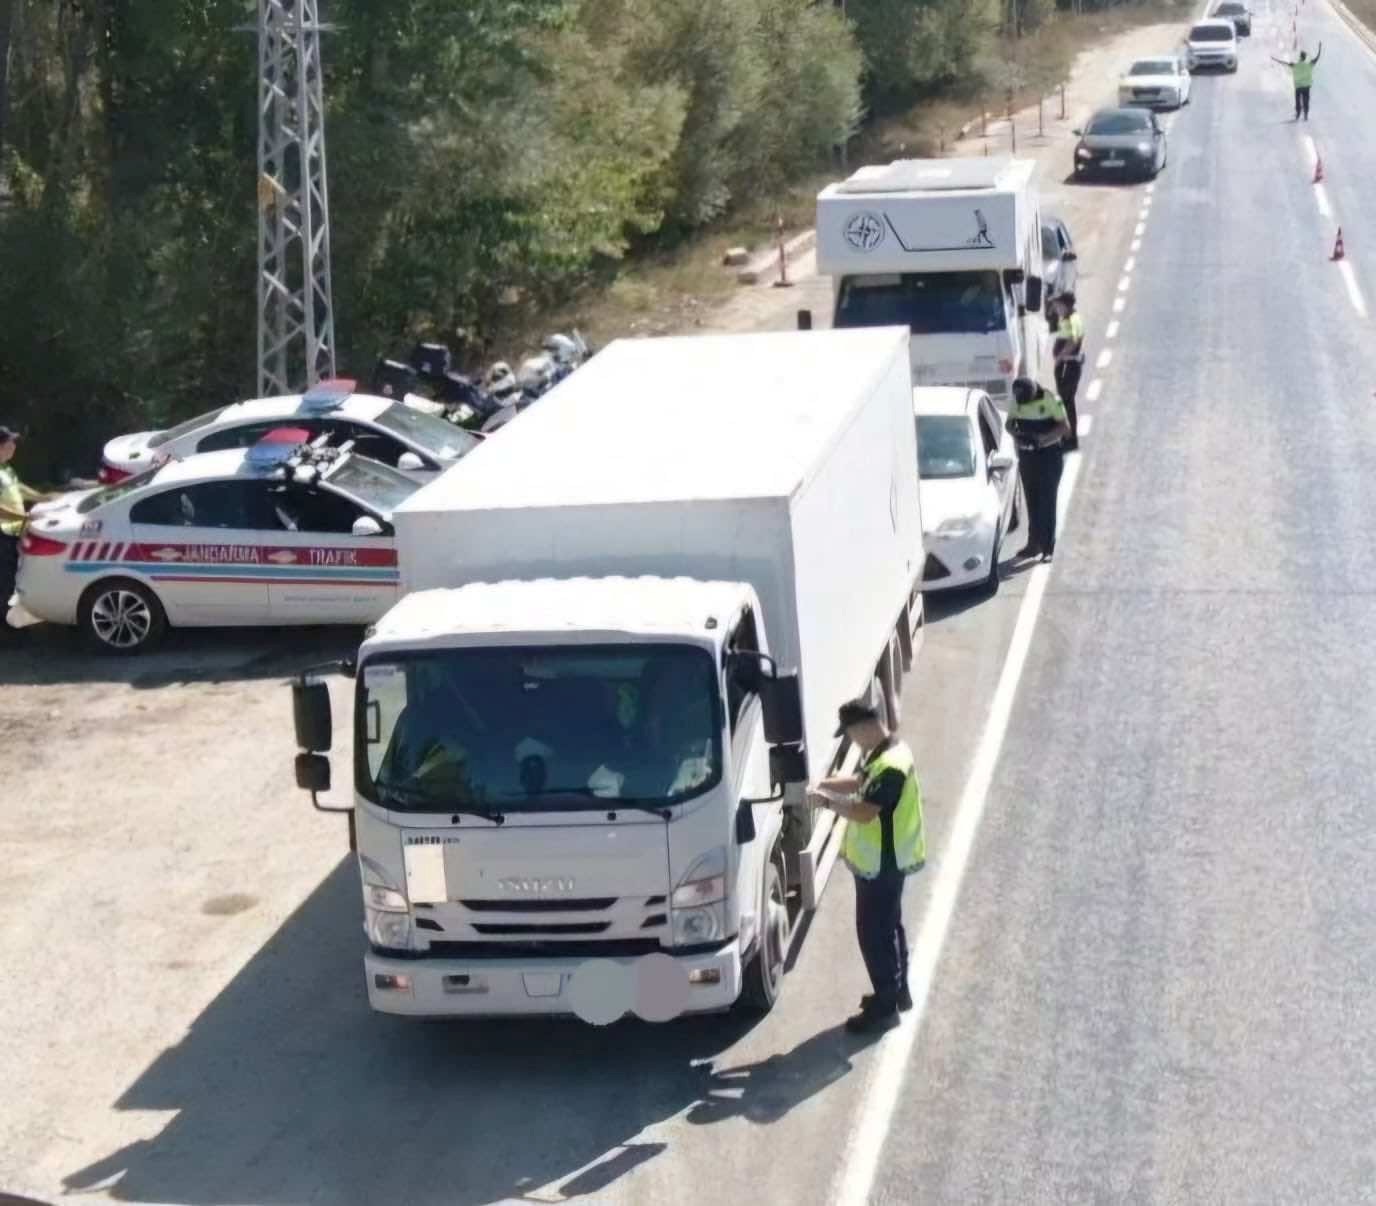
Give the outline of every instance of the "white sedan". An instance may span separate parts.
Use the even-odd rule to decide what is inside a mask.
[[[921,506],[926,554],[922,586],[925,591],[981,586],[994,593],[999,585],[999,552],[1005,536],[1020,523],[1021,506],[1015,446],[996,407],[984,391],[959,387],[918,387],[913,392],[918,444]]]
[[[333,444],[352,440],[356,452],[425,480],[441,472],[479,444],[483,437],[391,399],[355,393],[356,381],[331,378],[305,393],[241,402],[196,416],[170,429],[131,434],[113,439],[105,446],[99,481],[111,485],[172,457],[249,447],[272,430],[288,425],[307,431],[312,439],[325,434]]]
[[[309,439],[304,429],[283,429],[268,434],[256,446],[170,461],[116,485],[70,494],[35,508],[21,542],[17,591],[22,608],[40,620],[79,627],[96,649],[130,655],[152,646],[169,626],[267,626],[328,623],[367,624],[379,618],[399,597],[399,572],[390,516],[420,484],[397,469]]]
[[[1192,78],[1185,62],[1176,55],[1136,60],[1120,80],[1118,86],[1119,104],[1123,107],[1166,108],[1179,108],[1190,102]]]

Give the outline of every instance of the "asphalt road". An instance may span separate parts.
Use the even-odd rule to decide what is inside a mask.
[[[1376,304],[1376,262],[1358,223],[1376,149],[1364,115],[1376,110],[1376,65],[1317,0],[1309,0],[1299,25],[1325,41],[1309,128],[1294,128],[1284,70],[1268,64],[1264,21],[1237,76],[1198,79],[1195,103],[1171,123],[1171,162],[1155,188],[1064,185],[1070,150],[1062,138],[1039,148],[1047,206],[1066,217],[1082,247],[1081,300],[1092,344],[1081,412],[1091,417],[1055,567],[1011,578],[995,600],[933,602],[927,646],[907,692],[905,728],[923,764],[933,858],[909,890],[909,926],[920,944],[944,937],[923,1013],[875,1045],[848,1041],[838,1026],[865,987],[852,933],[851,886],[839,873],[802,943],[780,1007],[762,1023],[424,1025],[370,1015],[362,990],[357,879],[339,829],[292,790],[283,662],[300,653],[293,637],[246,657],[242,637],[215,643],[208,671],[183,675],[190,634],[147,670],[87,669],[57,637],[0,667],[0,725],[11,737],[0,844],[21,909],[0,916],[6,995],[6,1093],[0,1101],[0,1189],[50,1199],[74,1192],[143,1203],[481,1203],[505,1201],[832,1203],[858,1183],[877,1201],[1355,1201],[1376,1181],[1368,1052],[1376,924],[1363,892],[1376,878],[1376,834],[1363,815],[1374,655],[1364,640],[1376,570],[1366,550],[1376,361],[1343,270],[1327,261],[1335,223],[1345,221],[1352,286]],[[996,686],[1039,595],[1041,605],[955,908],[944,914],[936,889],[961,861],[958,837]],[[825,311],[825,284],[805,280],[760,325],[786,325],[795,303]],[[1318,142],[1329,183],[1316,197],[1306,132]]]

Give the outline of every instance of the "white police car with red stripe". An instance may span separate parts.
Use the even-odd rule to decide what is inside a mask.
[[[473,449],[484,437],[392,399],[357,393],[354,379],[325,379],[304,394],[244,401],[199,415],[169,429],[120,436],[104,445],[99,481],[111,485],[170,458],[250,447],[273,429],[289,426],[307,431],[312,438],[325,434],[336,446],[352,440],[356,452],[428,481]]]
[[[21,543],[17,594],[24,609],[41,620],[80,627],[96,648],[113,653],[132,654],[150,646],[171,626],[259,626],[332,623],[367,624],[381,616],[398,598],[399,576],[391,515],[420,485],[404,472],[355,454],[348,445],[333,448],[303,429],[286,428],[269,433],[251,448],[203,454],[169,462],[112,486],[70,494],[35,510]]]

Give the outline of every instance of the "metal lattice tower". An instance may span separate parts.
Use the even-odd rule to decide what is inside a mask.
[[[298,392],[335,373],[335,344],[332,299],[322,71],[320,45],[319,0],[258,0],[258,42],[259,64],[257,370],[259,397]]]

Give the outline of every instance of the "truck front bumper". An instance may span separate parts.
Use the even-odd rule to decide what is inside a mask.
[[[547,958],[511,959],[404,959],[366,953],[365,969],[370,1007],[378,1012],[419,1017],[481,1017],[535,1015],[572,1015],[599,1022],[631,1014],[658,1021],[679,1014],[711,1012],[729,1008],[740,996],[742,980],[741,951],[735,941],[708,953],[677,957],[665,955],[613,959]],[[599,1017],[587,1017],[591,1001]]]

